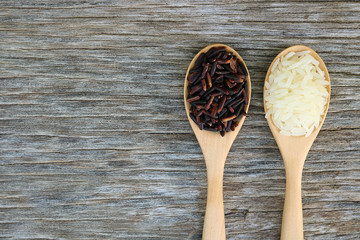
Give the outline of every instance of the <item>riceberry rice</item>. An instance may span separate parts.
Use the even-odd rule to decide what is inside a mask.
[[[200,130],[205,130],[209,131],[220,132],[221,136],[225,136],[225,132],[234,131],[238,125],[241,117],[246,115],[245,108],[248,103],[247,88],[247,81],[248,73],[242,62],[231,52],[227,51],[226,47],[213,47],[208,52],[200,54],[193,67],[189,72],[187,79],[189,81],[187,101],[190,105],[190,118],[199,126]]]

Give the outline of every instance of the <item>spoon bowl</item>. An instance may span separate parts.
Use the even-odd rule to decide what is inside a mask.
[[[325,108],[325,111],[318,128],[314,129],[312,133],[308,137],[302,136],[288,136],[281,134],[279,129],[274,124],[271,117],[267,117],[268,124],[281,153],[284,162],[286,174],[286,189],[284,206],[282,223],[281,238],[283,240],[294,240],[303,239],[303,220],[302,213],[301,190],[301,181],[303,166],[307,155],[322,126],[329,107],[330,97],[330,79],[328,71],[323,61],[315,51],[308,47],[301,45],[295,45],[284,50],[276,56],[269,68],[264,82],[268,82],[272,67],[278,58],[286,55],[290,52],[310,51],[310,55],[320,62],[319,67],[325,74],[325,80],[329,82],[327,89],[329,94]],[[267,112],[265,98],[266,89],[264,84],[263,94],[265,113]]]
[[[204,156],[207,170],[208,191],[203,233],[203,239],[211,239],[218,240],[225,239],[225,226],[223,202],[223,174],[226,158],[234,140],[235,139],[245,120],[245,116],[242,116],[237,127],[236,127],[234,131],[227,132],[223,138],[219,132],[213,132],[204,130],[200,130],[198,126],[191,120],[189,110],[191,105],[187,103],[188,89],[188,83],[187,79],[189,72],[195,64],[196,59],[200,56],[201,53],[205,53],[213,47],[226,47],[227,52],[232,52],[243,64],[248,72],[248,70],[242,58],[235,50],[228,46],[223,44],[214,44],[206,47],[199,52],[190,63],[185,77],[184,90],[184,100],[187,117],[198,141]],[[245,112],[248,112],[250,102],[251,88],[250,75],[247,75],[247,81],[248,105],[245,106]]]

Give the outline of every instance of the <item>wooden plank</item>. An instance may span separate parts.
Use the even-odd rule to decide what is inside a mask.
[[[253,92],[249,115],[229,154],[225,168],[224,193],[227,239],[279,239],[285,182],[282,160],[265,120],[262,101],[262,88],[267,68],[273,59],[282,49],[295,44],[303,44],[315,49],[327,64],[332,82],[331,104],[324,126],[310,152],[304,168],[303,185],[304,232],[305,239],[357,239],[360,235],[360,152],[359,69],[360,53],[360,6],[358,1],[195,1],[83,1],[77,2],[68,0],[57,2],[46,0],[17,1],[2,0],[0,6],[0,239],[59,239],[201,239],[206,197],[206,174],[202,154],[188,123],[183,105],[183,79],[188,65],[196,53],[208,44],[219,43],[228,44],[239,52],[246,62],[251,74]]]

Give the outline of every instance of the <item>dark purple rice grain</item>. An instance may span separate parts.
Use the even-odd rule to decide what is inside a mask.
[[[225,96],[223,97],[222,98],[220,101],[218,109],[218,113],[220,113],[222,110],[226,101],[226,97]]]
[[[236,63],[236,68],[238,73],[241,74],[245,74],[242,69],[240,65],[240,62],[237,58]]]
[[[212,86],[212,80],[209,72],[207,72],[207,82],[209,86],[210,89]]]
[[[210,58],[210,56],[214,53],[215,49],[216,48],[212,48],[206,52],[205,55],[206,59]]]
[[[210,74],[211,77],[213,77],[215,73],[217,64],[217,62],[214,62],[211,67]]]
[[[208,90],[207,89],[206,81],[207,80],[203,79],[200,81],[202,82],[203,90],[204,91]]]
[[[219,52],[217,56],[214,58],[219,59],[222,57],[223,52]]]
[[[229,74],[231,72],[227,71],[216,71],[216,74],[221,75]]]
[[[227,113],[228,109],[224,108],[226,109],[224,109],[220,112],[219,117],[220,119],[225,115],[223,114]]]
[[[224,69],[225,70],[230,72],[231,73],[235,73],[234,70],[229,67],[228,64],[225,64],[221,65]]]
[[[200,111],[194,116],[199,117],[203,114],[203,110]]]
[[[231,120],[227,122],[226,132],[229,132],[231,128],[232,122],[232,120]]]
[[[244,100],[243,98],[240,102],[232,104],[232,107],[235,109],[241,104],[245,101]]]
[[[246,80],[247,72],[243,70],[242,62],[235,57],[231,52],[227,52],[224,46],[210,49],[207,53],[200,54],[198,59],[196,59],[194,68],[189,71],[188,80],[189,81],[188,90],[189,95],[187,100],[190,104],[190,118],[198,125],[201,130],[219,131],[222,137],[225,133],[235,129],[241,116],[245,114],[244,106],[248,101],[246,92],[247,84]]]
[[[241,79],[234,80],[234,82],[239,83],[243,83],[245,79],[243,78],[239,78]]]
[[[201,65],[205,59],[205,54],[203,53],[201,53],[199,57],[196,59],[195,64],[195,68],[201,67]]]
[[[215,82],[219,83],[223,81],[224,77],[223,75],[221,75],[217,76],[214,80],[214,82]]]
[[[200,84],[196,86],[189,91],[189,94],[192,95],[197,92],[201,90],[203,88],[201,84]]]
[[[235,86],[236,87],[232,89],[234,94],[238,93],[242,88],[243,87],[242,84],[238,84]]]
[[[201,74],[201,72],[194,72],[190,74],[189,74],[187,78],[190,83],[193,83]]]
[[[211,97],[208,102],[207,102],[205,106],[205,110],[208,110],[210,107],[215,97],[213,96],[211,96]]]
[[[196,116],[196,120],[199,125],[200,122],[200,118],[201,120],[200,116]]]
[[[204,105],[200,104],[196,106],[196,109],[201,110],[199,109],[204,109],[205,103]]]
[[[209,65],[211,64],[207,63],[206,63],[201,74],[201,79],[205,78],[205,76],[209,68]]]
[[[247,116],[247,115],[244,109],[242,109],[238,117],[237,118],[239,119],[243,116]]]
[[[236,85],[236,83],[232,83],[228,80],[225,81],[228,87],[231,88],[235,87]]]
[[[226,107],[233,102],[237,100],[235,97],[234,98],[226,99],[228,100],[224,103],[224,107]]]
[[[218,118],[216,115],[217,108],[215,105],[211,110],[211,115],[209,115],[213,118]]]
[[[216,123],[218,124],[218,130],[221,131],[222,131],[223,127],[221,122]]]
[[[243,102],[244,102],[244,99],[235,99],[235,101],[233,101],[227,105],[229,106],[227,107],[235,107],[233,106],[238,105]]]
[[[214,87],[209,89],[208,89],[204,95],[204,97],[207,97],[212,94],[212,92],[216,90]]]
[[[223,59],[227,59],[228,55],[226,54],[221,54],[223,55],[219,58]]]
[[[245,89],[243,88],[233,96],[236,98],[243,94],[244,91],[245,93]]]
[[[189,103],[200,99],[200,96],[194,96],[196,97],[189,98],[188,97],[187,102],[189,102]]]
[[[218,132],[218,128],[213,128],[205,126],[204,125],[204,130],[215,132]]]
[[[226,87],[229,92],[229,96],[235,95],[234,94],[234,92],[231,87],[230,89],[227,85]]]
[[[239,61],[239,65],[241,69],[245,76],[248,76],[248,73],[244,65]]]
[[[237,61],[233,59],[235,58],[231,58],[230,61],[230,70],[231,68],[232,72],[237,73],[236,62]]]
[[[248,104],[247,94],[245,90],[243,92],[242,90],[243,97],[244,95],[245,105],[249,105]]]
[[[221,65],[225,64],[229,64],[230,62],[230,60],[225,60],[221,59],[216,61],[218,62],[216,63],[223,64]]]
[[[222,122],[226,122],[235,118],[236,118],[236,115],[234,114],[231,115],[227,117],[224,117],[222,120]]]
[[[219,54],[217,53],[222,53],[226,52],[226,48],[224,47],[218,47],[213,49],[215,50],[210,54],[209,54],[208,58],[211,58],[216,56],[217,55]]]
[[[235,114],[238,118],[241,114],[242,109],[243,111],[244,104],[241,104],[238,108]]]
[[[206,101],[202,100],[196,100],[198,101],[194,101],[190,103],[191,105],[195,106],[199,105],[203,105],[207,103]]]
[[[211,119],[208,115],[204,115],[205,117],[206,122],[210,122],[211,120]]]
[[[199,74],[199,78],[198,76],[193,82],[193,85],[195,85],[199,83],[201,79]]]
[[[222,65],[218,64],[217,63],[216,68],[220,70],[224,70],[224,67]]]
[[[217,119],[219,117],[217,116],[213,117],[213,116],[210,112],[206,111],[203,111],[203,113],[207,116],[211,118],[213,118]]]
[[[192,114],[190,114],[190,118],[197,124],[199,123],[196,121],[196,117]]]
[[[230,57],[231,58],[233,56],[231,52],[227,52],[227,57],[229,58]]]
[[[239,125],[239,121],[233,121],[233,124],[231,124],[235,127],[237,127]]]
[[[245,78],[245,75],[237,74],[233,73],[231,74],[230,72],[228,75],[227,73],[224,77],[228,79],[235,80],[233,81],[238,80],[242,78]]]
[[[229,91],[219,86],[214,87],[215,89],[222,93],[226,95],[229,95]]]
[[[216,93],[212,93],[211,96],[218,97],[222,94],[219,92]],[[215,88],[214,89],[215,91]]]
[[[195,68],[189,71],[189,75],[190,74],[194,72],[201,72],[202,70],[202,68],[200,67],[196,68]]]

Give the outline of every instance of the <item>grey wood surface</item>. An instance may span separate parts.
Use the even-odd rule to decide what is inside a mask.
[[[294,44],[304,44],[316,50],[326,63],[331,76],[332,88],[330,109],[322,129],[309,154],[304,168],[303,185],[304,239],[360,239],[360,5],[359,1],[192,1],[176,0],[150,1],[1,0],[0,5],[0,239],[201,239],[206,197],[206,175],[203,157],[186,117],[183,102],[183,79],[188,65],[196,53],[208,44],[217,43],[227,44],[237,50],[246,62],[251,74],[253,90],[252,100],[248,117],[228,156],[224,177],[224,198],[227,239],[279,239],[285,187],[284,167],[279,152],[264,118],[262,91],[265,74],[270,63],[281,50]]]

